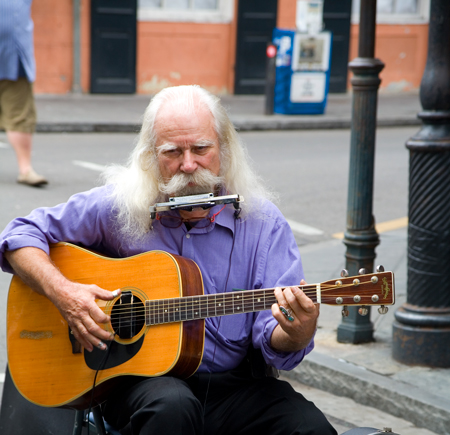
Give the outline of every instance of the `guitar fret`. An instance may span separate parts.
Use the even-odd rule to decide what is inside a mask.
[[[147,299],[145,302],[145,325],[148,326],[152,324],[151,321],[150,303],[149,299],[148,301]]]
[[[182,321],[186,320],[186,302],[185,298],[180,298],[178,303],[179,315],[179,320]]]
[[[242,292],[238,292],[240,293],[234,293],[232,297],[233,299],[233,313],[238,313],[243,312],[243,296]]]
[[[181,321],[180,304],[180,299],[175,299],[174,302],[174,307],[173,320],[174,322],[178,322]]]
[[[253,296],[253,306],[255,311],[260,311],[266,309],[265,300],[265,292],[263,291],[256,291]]]
[[[320,284],[313,284],[315,285],[300,286],[300,289],[305,292],[311,300],[315,303],[319,302],[318,301],[318,294],[317,292],[318,288],[320,293]],[[315,293],[312,292],[316,291],[315,292]]]
[[[174,320],[174,301],[175,300],[171,299],[168,302],[168,320],[169,322],[173,322]]]
[[[193,300],[193,319],[197,319],[200,318],[200,298],[198,297],[194,297]]]
[[[206,295],[202,295],[201,297],[200,295],[200,301],[199,303],[200,307],[200,318],[207,318],[208,316],[208,296]]]
[[[206,313],[206,317],[213,317],[214,315],[214,299],[210,294],[209,296],[205,296]]]
[[[234,314],[233,299],[232,295],[228,294],[224,294],[224,304],[223,302],[224,308],[224,315],[225,315]]]
[[[202,314],[204,312],[203,303],[204,296],[199,296],[197,300],[197,304],[196,308],[197,314],[197,318],[201,318],[203,317]]]
[[[191,298],[187,298],[186,300],[185,309],[185,316],[184,320],[192,320],[192,300]]]
[[[216,297],[216,316],[221,316],[226,314],[225,311],[225,294],[217,294]]]
[[[167,307],[168,305],[167,300],[163,300],[162,305],[162,318],[163,323],[167,323],[168,321],[168,316]]]
[[[243,292],[243,312],[252,312],[254,311],[253,307],[254,305],[253,300],[254,302],[253,293],[251,292]]]
[[[171,322],[175,322],[176,320],[176,301],[175,299],[171,299],[170,302],[170,320]]]

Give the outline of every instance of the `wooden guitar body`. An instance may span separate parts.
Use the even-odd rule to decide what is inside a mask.
[[[201,362],[204,340],[204,319],[147,326],[144,321],[140,330],[132,331],[132,337],[122,338],[116,335],[105,364],[104,357],[106,352],[95,349],[91,354],[81,348],[70,333],[68,325],[54,305],[45,297],[36,293],[15,276],[12,280],[8,298],[7,323],[7,344],[10,373],[17,388],[26,399],[41,406],[86,408],[94,396],[94,404],[104,400],[108,391],[127,376],[157,376],[168,374],[184,378],[193,374]],[[203,285],[200,271],[195,263],[190,260],[161,251],[154,251],[123,259],[106,258],[81,248],[65,243],[60,243],[51,247],[51,258],[64,275],[71,280],[86,284],[93,284],[110,291],[120,288],[131,296],[135,302],[157,299],[174,298],[203,294]],[[110,302],[96,301],[110,315],[119,307],[117,298]],[[104,327],[113,332],[111,323]],[[94,380],[96,386],[92,395]]]
[[[7,337],[8,359],[11,376],[19,392],[29,401],[42,406],[84,408],[103,401],[119,382],[126,382],[128,376],[152,377],[167,374],[183,378],[193,375],[200,364],[203,354],[206,318],[267,310],[277,302],[273,289],[235,290],[223,293],[203,294],[203,284],[200,270],[192,260],[160,251],[153,251],[123,259],[110,259],[67,243],[58,243],[51,248],[50,256],[55,264],[68,279],[85,284],[95,284],[104,289],[112,291],[121,288],[121,294],[112,301],[97,300],[97,304],[111,317],[111,323],[101,326],[116,335],[106,352],[95,349],[91,352],[85,351],[73,337],[66,322],[55,307],[47,298],[36,293],[15,276],[12,280],[8,297],[7,318]],[[313,302],[341,306],[345,312],[347,306],[361,306],[380,305],[380,314],[387,313],[387,306],[395,303],[394,274],[383,271],[299,286]]]

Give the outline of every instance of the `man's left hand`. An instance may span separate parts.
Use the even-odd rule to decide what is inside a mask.
[[[272,335],[271,342],[271,346],[278,351],[293,352],[306,348],[310,342],[315,332],[320,309],[320,305],[315,303],[298,287],[288,287],[284,288],[276,287],[275,294],[278,303],[272,306],[272,313],[278,323]],[[307,285],[303,279],[299,285]]]

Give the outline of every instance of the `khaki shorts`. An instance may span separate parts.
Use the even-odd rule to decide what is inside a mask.
[[[26,133],[34,133],[36,124],[36,111],[33,93],[33,85],[27,79],[22,77],[16,81],[4,80],[0,80],[0,127],[7,131],[16,131]]]

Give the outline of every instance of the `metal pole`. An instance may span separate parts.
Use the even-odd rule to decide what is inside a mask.
[[[353,74],[351,81],[353,92],[350,160],[347,215],[347,227],[344,238],[344,243],[347,247],[346,254],[346,268],[350,275],[356,275],[362,267],[369,273],[373,270],[373,265],[375,257],[375,248],[379,243],[379,238],[375,228],[375,224],[372,212],[373,196],[374,161],[377,106],[377,94],[380,82],[379,73],[385,65],[374,57],[375,46],[376,0],[365,0],[361,1],[358,57],[349,63],[349,67]],[[351,307],[343,310],[344,317],[337,331],[337,341],[356,344],[373,341],[373,326],[370,320],[370,307],[365,308],[366,315],[360,316],[356,307]]]
[[[265,97],[265,115],[273,115],[274,111],[274,100],[276,77],[276,57],[277,51],[276,46],[272,43],[268,43],[266,50],[266,74]]]
[[[81,65],[80,34],[80,0],[73,0],[73,72],[72,93],[81,93]]]
[[[406,142],[406,147],[410,150],[408,252],[407,300],[396,312],[393,328],[393,357],[403,363],[436,367],[450,367],[450,166],[450,2],[446,0],[432,0],[430,7],[429,41],[427,62],[420,89],[420,98],[423,111],[418,114],[423,124],[422,129]]]

